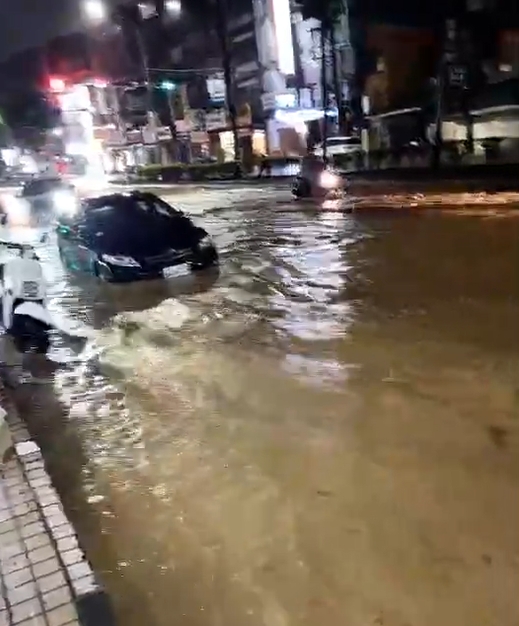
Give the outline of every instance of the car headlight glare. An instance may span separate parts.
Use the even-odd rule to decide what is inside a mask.
[[[58,213],[62,215],[74,215],[77,210],[77,206],[78,206],[76,197],[71,193],[64,191],[57,191],[52,194],[52,201],[55,208]]]
[[[332,189],[340,186],[340,180],[337,175],[333,173],[328,171],[324,171],[321,175],[320,180],[320,186],[326,189]]]
[[[136,260],[131,257],[122,255],[107,255],[106,254],[102,255],[103,262],[104,261],[113,265],[124,267],[140,267],[140,264]]]

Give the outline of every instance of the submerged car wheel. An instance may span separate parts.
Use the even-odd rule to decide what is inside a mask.
[[[25,315],[15,315],[9,333],[12,336],[14,344],[18,352],[25,354],[29,353],[46,354],[50,346],[49,327],[44,323]]]
[[[194,271],[208,269],[208,268],[216,266],[218,262],[218,254],[216,248],[213,246],[211,246],[206,248],[200,249],[197,252],[192,264],[192,268]]]

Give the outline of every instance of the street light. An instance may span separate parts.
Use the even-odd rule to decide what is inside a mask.
[[[51,77],[49,80],[49,84],[50,90],[54,93],[62,93],[64,92],[66,87],[65,82],[62,78],[58,77]]]
[[[91,22],[103,22],[107,20],[107,10],[103,0],[84,0],[82,4],[82,10],[87,20]]]
[[[173,16],[177,16],[181,13],[182,9],[180,0],[166,0],[164,7],[167,14]]]

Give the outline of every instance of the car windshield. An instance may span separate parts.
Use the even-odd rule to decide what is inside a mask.
[[[100,199],[93,205],[86,206],[85,219],[86,233],[91,245],[108,254],[131,254],[143,253],[154,247],[161,246],[165,237],[174,230],[178,229],[178,223],[166,218],[170,218],[180,214],[158,199],[151,196],[142,198],[122,197]]]
[[[331,138],[326,141],[328,146],[351,145],[360,145],[360,140],[355,137],[339,137],[335,138]]]
[[[24,186],[23,193],[25,195],[37,195],[47,193],[61,187],[63,187],[63,183],[61,179],[40,179],[38,180],[31,181]]]
[[[93,247],[102,249],[105,253],[115,253],[123,247],[123,243],[128,237],[133,225],[126,220],[122,209],[113,205],[107,204],[88,211],[85,221],[85,235],[87,239],[87,243]]]
[[[135,199],[134,206],[145,214],[151,215],[156,214],[168,217],[178,214],[178,211],[173,208],[159,198],[151,195],[147,196],[143,196]]]

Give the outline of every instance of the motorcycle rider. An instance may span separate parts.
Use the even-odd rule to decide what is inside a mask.
[[[303,158],[301,162],[300,179],[300,195],[304,197],[311,196],[316,186],[318,186],[321,175],[326,169],[326,164],[323,158],[315,154],[314,149],[310,149],[307,154]]]

